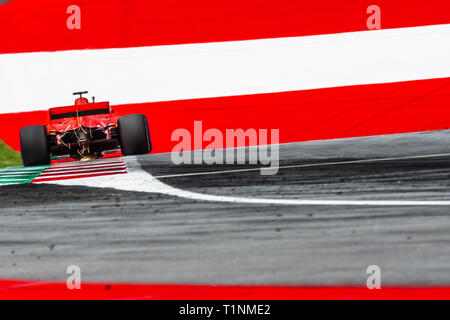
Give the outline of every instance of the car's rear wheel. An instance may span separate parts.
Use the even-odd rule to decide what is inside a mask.
[[[20,131],[20,140],[22,160],[24,166],[29,166],[46,165],[50,164],[50,156],[48,147],[46,126],[42,125],[36,125],[32,126],[23,127]]]
[[[119,118],[118,121],[119,136],[121,149],[123,155],[133,155],[146,154],[150,152],[152,148],[150,136],[147,119],[145,115],[139,114],[132,114],[130,115],[126,115]]]

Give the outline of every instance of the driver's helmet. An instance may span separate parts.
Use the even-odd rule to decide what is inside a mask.
[[[87,98],[81,97],[79,99],[78,97],[75,101],[75,105],[78,105],[76,106],[81,105],[87,104],[89,103]]]

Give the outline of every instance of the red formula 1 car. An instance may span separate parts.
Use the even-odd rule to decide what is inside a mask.
[[[79,95],[73,106],[49,108],[49,124],[28,126],[21,129],[20,136],[22,158],[24,166],[46,165],[50,163],[51,157],[67,156],[81,161],[99,158],[106,153],[121,151],[123,155],[132,155],[145,154],[151,152],[151,142],[146,115],[134,114],[116,117],[108,102],[90,102],[82,96],[88,92],[75,92],[74,95]]]

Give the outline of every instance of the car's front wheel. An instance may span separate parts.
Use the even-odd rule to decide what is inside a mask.
[[[32,126],[23,127],[20,131],[20,140],[22,160],[24,166],[29,166],[46,165],[50,164],[50,157],[47,138],[47,133],[46,126],[42,125],[36,125]]]
[[[119,136],[121,149],[123,155],[133,155],[146,154],[150,152],[152,148],[150,136],[147,119],[145,115],[139,114],[132,114],[130,115],[126,115],[119,118],[118,121]]]

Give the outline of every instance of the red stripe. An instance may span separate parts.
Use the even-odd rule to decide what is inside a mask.
[[[110,166],[106,165],[108,166],[102,166],[100,167],[96,166],[92,166],[92,168],[86,167],[82,167],[78,169],[74,167],[68,170],[66,169],[55,169],[57,170],[51,169],[46,169],[41,175],[41,176],[46,175],[56,175],[65,174],[78,173],[93,172],[106,171],[117,170],[126,169],[126,165],[116,166]]]
[[[313,1],[285,0],[239,0],[217,1],[202,0],[184,1],[126,0],[75,0],[13,0],[8,3],[0,6],[0,29],[2,33],[0,40],[0,53],[11,53],[24,52],[127,47],[240,40],[334,33],[367,30],[366,21],[368,17],[366,10],[368,6],[374,4],[373,0],[358,0],[336,1],[331,0]],[[450,2],[446,0],[377,0],[375,4],[381,8],[382,18],[382,28],[393,28],[450,23]],[[81,30],[69,30],[66,26],[66,21],[69,16],[66,12],[68,6],[76,4],[81,8]]]
[[[427,288],[411,287],[389,287],[378,290],[371,290],[361,287],[294,287],[272,286],[252,286],[174,285],[130,284],[109,284],[105,283],[99,284],[82,284],[81,290],[68,290],[65,283],[49,283],[26,281],[0,281],[0,299],[58,299],[62,300],[67,299],[147,299],[194,300],[198,299],[207,300],[221,300],[226,299],[241,300],[248,299],[267,300],[320,299],[324,300],[341,299],[349,300],[354,299],[362,300],[371,299],[419,299],[423,300],[434,299],[450,299],[450,287],[431,287]]]
[[[63,180],[76,179],[94,177],[111,175],[122,174],[128,173],[125,169],[124,171],[108,173],[96,173],[91,174],[79,175],[74,176],[74,175],[55,177],[43,178],[39,178],[39,177],[31,181],[31,183],[35,183],[53,181]]]
[[[98,167],[97,172],[92,170],[66,170],[59,172],[54,172],[52,171],[48,172],[44,171],[38,178],[48,177],[52,177],[66,175],[71,175],[87,173],[88,174],[96,174],[99,172],[105,173],[108,172],[115,172],[120,170],[122,171],[126,171],[126,166],[121,166],[123,167],[105,168],[107,169],[99,168]]]
[[[137,104],[115,106],[116,114],[144,113],[148,117],[154,153],[170,152],[177,142],[171,142],[171,133],[178,128],[186,128],[193,131],[193,121],[203,120],[203,129],[217,128],[224,133],[226,129],[271,128],[280,128],[280,143],[313,140],[339,138],[421,131],[446,129],[450,127],[450,78],[439,79],[321,89],[265,94]],[[47,113],[43,111],[0,115],[0,137],[15,149],[19,148],[19,131],[22,126],[46,123]]]
[[[123,166],[125,165],[123,161],[117,161],[119,162],[114,162],[96,163],[98,162],[90,163],[85,163],[82,165],[78,163],[75,165],[56,165],[58,166],[53,165],[45,170],[44,172],[55,171],[66,171],[87,168],[97,168],[100,170],[101,168],[112,167],[118,167]]]

